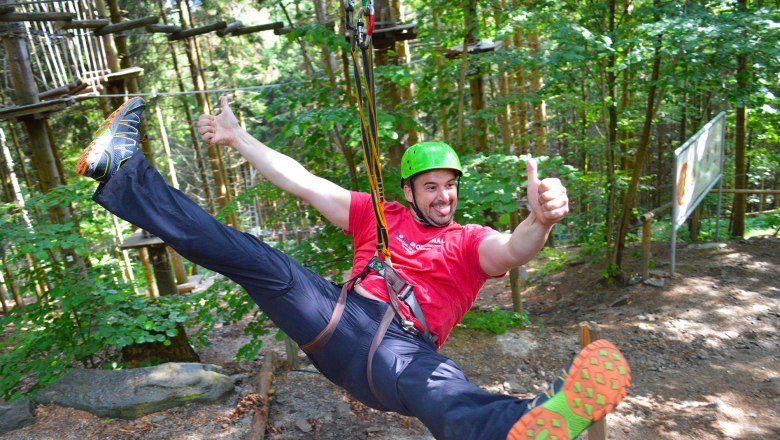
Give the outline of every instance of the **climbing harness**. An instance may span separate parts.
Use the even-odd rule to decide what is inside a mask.
[[[301,347],[305,353],[314,354],[326,346],[336,329],[346,306],[347,294],[373,270],[385,280],[390,303],[378,327],[368,352],[366,371],[369,388],[377,401],[381,401],[374,386],[372,369],[374,357],[391,322],[397,316],[404,331],[415,336],[422,335],[432,343],[436,343],[437,337],[431,334],[421,308],[414,295],[414,287],[397,273],[392,265],[384,207],[385,200],[381,169],[379,158],[376,105],[372,47],[371,42],[374,30],[374,0],[362,0],[362,7],[355,11],[355,0],[344,0],[345,26],[352,43],[352,61],[357,93],[357,105],[360,116],[360,130],[363,152],[371,193],[371,202],[376,220],[376,253],[361,272],[343,285],[329,322],[315,339]],[[425,331],[420,332],[412,321],[406,318],[401,311],[401,300],[405,303]],[[358,63],[358,49],[360,49],[362,63]],[[362,64],[362,75],[358,65]]]
[[[432,338],[421,309],[413,294],[413,286],[406,281],[393,269],[389,247],[387,225],[384,213],[384,191],[379,157],[375,84],[373,72],[372,39],[375,21],[373,0],[363,0],[362,7],[356,11],[353,0],[345,0],[345,28],[350,34],[354,74],[361,125],[362,146],[372,197],[372,204],[376,219],[377,235],[377,255],[367,265],[385,279],[392,307],[401,320],[404,330],[413,334],[418,331],[412,322],[403,317],[398,300],[405,302],[422,326],[427,337]],[[361,53],[363,75],[360,74],[357,52],[359,48]]]
[[[390,303],[380,323],[368,353],[367,372],[368,383],[373,395],[378,399],[372,377],[373,358],[390,324],[395,316],[399,318],[404,331],[415,336],[421,334],[413,322],[402,314],[400,302],[404,302],[424,329],[423,333],[428,340],[435,344],[437,338],[430,333],[425,318],[413,292],[413,286],[401,277],[392,267],[386,219],[384,212],[384,192],[378,147],[377,115],[373,69],[372,38],[375,21],[373,0],[362,0],[362,6],[356,10],[354,0],[345,0],[345,28],[351,41],[351,45],[358,111],[360,116],[362,145],[372,200],[372,205],[376,220],[377,236],[376,254],[359,274],[343,285],[336,305],[328,325],[313,341],[300,347],[307,353],[312,354],[323,348],[333,335],[343,313],[348,292],[368,275],[372,270],[385,279]],[[358,49],[360,50],[362,63],[358,62]],[[358,65],[362,64],[362,75]]]
[[[378,147],[377,114],[376,108],[375,79],[373,73],[372,39],[375,21],[373,0],[362,0],[362,7],[356,11],[353,0],[345,0],[345,29],[350,35],[354,78],[357,95],[357,104],[360,117],[363,153],[371,190],[372,204],[376,220],[377,234],[377,245],[376,254],[359,275],[347,284],[359,283],[371,269],[385,279],[390,305],[380,323],[368,353],[367,378],[372,394],[378,399],[372,376],[373,358],[394,316],[398,316],[405,332],[415,335],[420,333],[412,321],[408,320],[401,312],[400,301],[406,303],[412,313],[424,329],[424,335],[434,344],[437,338],[431,334],[421,308],[414,295],[413,286],[405,280],[393,269],[389,247],[387,225],[384,213],[384,192]],[[363,74],[361,78],[357,54],[360,48]]]

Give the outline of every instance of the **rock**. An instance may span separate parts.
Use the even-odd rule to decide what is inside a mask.
[[[341,416],[346,416],[350,414],[351,412],[351,408],[349,404],[345,402],[340,402],[336,404],[335,409],[336,413]]]
[[[708,242],[710,243],[692,243],[687,245],[685,250],[706,250],[721,249],[726,247],[726,244],[724,243]]]
[[[167,363],[158,366],[117,371],[79,369],[71,370],[54,383],[40,392],[35,399],[37,403],[53,403],[63,406],[84,410],[96,415],[116,418],[131,419],[191,402],[214,402],[235,388],[230,378],[223,374],[218,366],[193,363]]]
[[[307,433],[311,432],[313,428],[312,427],[307,420],[300,418],[295,421],[295,426],[301,431],[305,433]]]
[[[524,392],[525,391],[524,387],[519,384],[518,382],[512,381],[509,381],[505,382],[504,387],[506,391],[512,394],[519,394]]]
[[[614,301],[610,304],[610,307],[616,307],[623,306],[629,304],[629,298],[628,296],[624,296]]]
[[[0,434],[24,427],[32,423],[34,418],[34,403],[27,399],[18,399],[12,402],[0,404]]]
[[[533,339],[533,335],[529,332],[525,331],[516,331],[510,330],[505,333],[496,336],[497,341],[502,350],[505,355],[509,355],[521,358],[527,357],[537,346],[537,342]]]
[[[660,278],[651,277],[644,280],[643,283],[654,287],[660,287],[658,288],[664,287],[665,283],[664,279]]]
[[[635,275],[631,277],[630,277],[627,284],[631,286],[636,285],[642,282],[642,278],[641,275]]]

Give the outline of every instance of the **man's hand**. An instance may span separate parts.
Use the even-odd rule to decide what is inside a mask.
[[[534,158],[529,158],[526,165],[528,177],[528,183],[527,187],[529,203],[532,211],[538,221],[545,226],[549,227],[556,223],[561,221],[569,211],[567,191],[558,178],[547,178],[540,181],[537,174],[537,164]]]
[[[239,129],[238,121],[228,104],[227,96],[222,95],[220,99],[220,110],[218,116],[204,114],[200,116],[197,122],[198,132],[205,142],[214,144],[223,145],[233,145],[236,139],[238,127]]]

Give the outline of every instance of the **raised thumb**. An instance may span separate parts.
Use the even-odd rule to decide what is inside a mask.
[[[539,201],[539,189],[540,181],[537,172],[537,163],[535,159],[529,158],[526,163],[527,174],[528,178],[527,185],[527,194],[530,207],[533,212],[541,219],[541,207]]]

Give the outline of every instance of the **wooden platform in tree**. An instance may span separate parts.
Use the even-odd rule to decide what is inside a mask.
[[[60,111],[70,105],[74,104],[75,100],[70,97],[53,100],[43,101],[38,103],[26,105],[8,107],[0,109],[0,119],[14,119],[26,116],[33,116],[37,119],[45,118],[50,114]]]
[[[469,54],[475,54],[489,52],[494,51],[502,47],[502,42],[489,42],[477,41],[477,42],[468,44],[467,49]],[[463,46],[455,46],[444,51],[446,58],[456,58],[462,55],[463,51]]]
[[[108,82],[140,77],[144,74],[144,69],[140,67],[130,67],[114,72],[109,73],[105,75],[104,80]]]
[[[391,48],[395,42],[413,40],[417,38],[419,31],[419,29],[416,23],[408,23],[406,24],[392,24],[389,26],[376,28],[373,33],[372,40],[374,47],[381,50]]]
[[[162,239],[147,232],[142,230],[137,230],[134,234],[127,238],[124,242],[120,244],[120,249],[134,249],[153,246],[164,246],[165,244]]]

